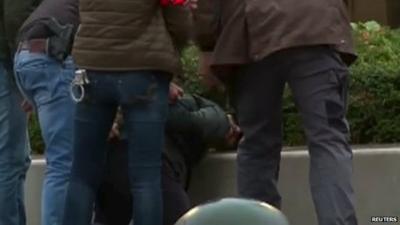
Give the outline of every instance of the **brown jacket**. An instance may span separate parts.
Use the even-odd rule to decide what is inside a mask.
[[[189,38],[189,32],[191,24],[190,15],[187,8],[178,6],[165,7],[161,7],[158,0],[121,0],[117,1],[109,0],[80,0],[80,14],[81,24],[78,30],[74,44],[73,51],[73,55],[78,66],[82,68],[96,70],[120,71],[141,70],[159,70],[168,72],[172,74],[176,74],[180,72],[180,64],[179,51],[187,42]]]
[[[352,41],[350,24],[345,6],[342,0],[218,0],[199,0],[198,10],[194,10],[194,21],[196,29],[196,40],[202,51],[213,51],[212,65],[227,65],[242,64],[257,61],[277,51],[295,47],[317,45],[330,45],[342,54],[346,62],[351,63],[355,58]]]

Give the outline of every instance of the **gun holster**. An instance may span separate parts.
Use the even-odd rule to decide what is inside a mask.
[[[73,38],[75,30],[74,25],[70,24],[63,25],[58,22],[53,16],[49,18],[41,18],[34,21],[31,24],[20,31],[21,33],[30,29],[38,23],[42,24],[51,31],[52,35],[48,39],[46,49],[48,55],[52,57],[61,62],[63,62],[70,53],[72,49]]]
[[[45,20],[42,22],[52,31],[54,35],[50,37],[49,37],[47,49],[48,49],[48,54],[53,57],[59,61],[64,61],[65,59],[70,53],[72,49],[74,26],[71,24],[61,25],[58,21],[53,18],[49,18],[51,19]]]

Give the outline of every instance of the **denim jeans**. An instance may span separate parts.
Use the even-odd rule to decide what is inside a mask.
[[[85,86],[85,96],[83,101],[78,104],[75,117],[74,144],[74,159],[68,191],[63,225],[87,225],[91,224],[93,205],[104,171],[106,160],[106,144],[108,135],[116,113],[117,107],[121,106],[127,133],[128,143],[128,161],[130,188],[131,193],[134,198],[133,205],[133,212],[135,225],[162,225],[161,167],[161,152],[164,140],[164,129],[168,108],[168,98],[169,80],[168,75],[162,72],[150,71],[115,72],[103,72],[87,71],[90,83]]]
[[[15,67],[17,83],[25,96],[34,106],[38,115],[40,125],[43,138],[46,146],[45,153],[47,165],[42,194],[42,225],[60,225],[63,216],[65,201],[65,197],[72,161],[73,117],[75,104],[69,94],[70,84],[74,76],[75,67],[71,58],[68,58],[62,63],[44,54],[31,53],[27,51],[22,51],[15,56]]]
[[[29,151],[29,144],[26,131],[27,125],[26,115],[22,110],[21,106],[22,99],[14,82],[12,82],[11,76],[5,68],[3,63],[0,60],[0,225],[24,225],[26,220],[24,206],[24,183],[27,170],[30,164]]]

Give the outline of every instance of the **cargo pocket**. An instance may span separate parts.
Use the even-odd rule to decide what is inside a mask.
[[[344,134],[345,134],[349,137],[350,132],[349,125],[346,119],[347,105],[348,83],[348,70],[330,70],[328,75],[329,83],[332,87],[325,102],[325,105],[327,116],[329,126],[339,131]]]

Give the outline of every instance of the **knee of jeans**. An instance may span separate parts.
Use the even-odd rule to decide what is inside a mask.
[[[159,175],[153,174],[155,175],[147,175],[143,174],[138,176],[132,175],[130,173],[130,185],[131,189],[139,190],[148,189],[152,189],[157,188],[155,189],[161,188],[161,172]]]
[[[145,181],[137,182],[139,181],[134,182],[130,182],[130,189],[134,191],[148,191],[157,190],[161,190],[161,182],[157,182],[157,179],[154,179]]]
[[[54,161],[49,162],[48,160],[47,165],[47,172],[50,174],[61,176],[65,176],[65,177],[69,176],[69,175],[71,171],[71,167],[72,163],[69,161],[62,162]]]

